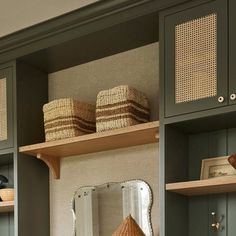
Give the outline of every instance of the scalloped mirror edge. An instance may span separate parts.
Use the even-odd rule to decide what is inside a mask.
[[[110,189],[110,187],[120,186],[121,191],[121,193],[124,188],[127,188],[136,185],[140,184],[140,190],[146,189],[147,191],[148,201],[149,201],[146,206],[146,226],[145,230],[146,236],[153,236],[153,230],[151,218],[151,211],[153,204],[153,195],[152,190],[150,186],[146,181],[139,179],[131,179],[133,180],[129,180],[120,182],[109,182],[102,184],[94,186],[90,185],[91,186],[84,186],[80,187],[75,191],[71,201],[71,208],[73,219],[73,236],[80,236],[80,235],[76,233],[76,226],[77,224],[76,219],[77,221],[76,212],[75,201],[76,197],[81,195],[81,191],[85,193],[86,193],[87,190],[92,190],[93,193],[95,190],[104,189]],[[124,211],[123,213],[123,220],[125,219],[128,214],[133,214],[130,212],[125,215],[124,216]],[[97,233],[93,234],[90,235],[97,236],[101,236]],[[123,204],[123,211],[124,209],[124,202]],[[142,228],[141,224],[140,227]]]

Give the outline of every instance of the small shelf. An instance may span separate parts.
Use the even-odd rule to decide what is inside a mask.
[[[44,161],[48,165],[56,179],[60,179],[60,158],[76,155],[85,154],[109,150],[140,145],[157,142],[159,139],[159,121],[155,121],[142,124],[127,127],[104,132],[85,135],[62,140],[53,141],[26,146],[20,147],[19,151],[26,154],[34,156]]]
[[[188,196],[206,195],[211,194],[223,193],[232,192],[236,192],[236,176],[230,176],[226,177],[222,177],[204,180],[191,181],[185,182],[172,183],[166,184],[166,190],[169,191]]]
[[[0,213],[13,212],[14,210],[14,201],[7,201],[3,202],[0,202]]]

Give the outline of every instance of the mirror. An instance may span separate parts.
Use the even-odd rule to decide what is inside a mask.
[[[147,183],[141,180],[134,180],[130,181],[117,183],[107,183],[102,185],[82,187],[77,190],[74,195],[72,201],[72,209],[74,222],[74,236],[111,236],[112,234],[127,216],[131,215],[142,230],[146,236],[152,236],[153,234],[150,212],[151,212],[152,200],[152,194],[151,189]]]

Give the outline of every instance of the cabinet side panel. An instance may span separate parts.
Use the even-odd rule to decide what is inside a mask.
[[[229,193],[228,196],[228,232],[228,236],[232,236],[236,235],[236,226],[235,222],[236,216],[236,193]],[[228,130],[228,155],[235,153],[236,153],[236,144],[235,146],[236,140],[236,128],[234,128]],[[236,9],[236,5],[235,3],[235,7]]]
[[[0,235],[7,236],[14,236],[14,213],[0,213]],[[11,164],[7,165],[0,166],[0,174],[3,175],[7,177],[9,181],[10,187],[13,187],[13,178],[14,180],[13,173],[13,165]],[[1,156],[0,158],[5,158]]]
[[[17,192],[17,213],[16,217],[18,228],[18,236],[49,236],[49,178],[48,169],[45,164],[33,157],[32,157],[18,153],[15,156],[15,160],[17,180],[16,184]],[[47,74],[40,71],[27,65],[17,62],[16,65],[16,78],[17,100],[17,146],[25,145],[43,141],[44,139],[43,117],[42,106],[48,101],[48,87]]]
[[[182,181],[186,181],[188,177],[188,137],[184,134],[173,128],[167,126],[165,136],[165,175],[166,183]],[[169,192],[166,191],[165,198],[165,235],[168,236],[184,236],[188,234],[188,197],[182,196],[181,195]]]
[[[216,195],[210,195],[209,198],[209,210],[208,214],[209,220],[209,236],[217,235],[218,236],[226,236],[227,234],[227,226],[226,228],[227,222],[227,194],[218,194]],[[209,134],[209,157],[216,157],[223,156],[227,155],[227,139],[228,131],[226,130],[221,130],[217,131],[211,132]],[[212,217],[212,212],[215,212],[217,217],[223,216],[223,220],[222,218],[221,225],[225,227],[224,228],[223,230],[216,233],[210,226],[213,220]]]
[[[236,50],[236,33],[235,28],[236,16],[235,12],[236,8],[236,1],[234,0],[229,0],[229,95],[234,94],[236,94],[236,64],[235,60]],[[236,100],[230,100],[231,105],[236,103]]]

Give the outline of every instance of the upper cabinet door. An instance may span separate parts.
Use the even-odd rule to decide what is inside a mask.
[[[13,121],[12,100],[13,102],[12,95],[12,88],[13,90],[12,81],[12,68],[8,67],[10,68],[0,69],[0,149],[13,147]]]
[[[215,0],[199,5],[182,9],[165,15],[164,20],[164,53],[165,59],[164,63],[165,107],[165,117],[208,109],[228,105],[227,93],[228,79],[227,57],[228,57],[227,1],[223,0]]]
[[[236,1],[234,0],[230,0],[229,3],[229,92],[230,104],[236,104],[236,11]]]

